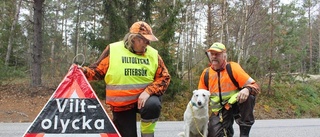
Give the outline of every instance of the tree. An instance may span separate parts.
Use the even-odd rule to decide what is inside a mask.
[[[44,0],[34,0],[34,4],[33,6],[34,10],[33,25],[33,38],[34,42],[32,47],[31,58],[32,59],[31,62],[31,85],[32,87],[41,86],[42,82],[41,81],[41,77],[42,73],[41,68],[42,49],[43,45],[42,36],[42,25],[43,9],[42,5],[43,7]]]
[[[181,11],[182,3],[178,2],[180,1],[161,0],[154,9],[156,10],[151,12],[157,13],[158,18],[155,18],[154,21],[156,24],[154,28],[156,35],[159,39],[160,40],[154,44],[156,45],[151,45],[157,49],[158,49],[159,53],[161,56],[166,65],[171,76],[171,82],[166,92],[166,94],[169,98],[167,99],[173,99],[174,95],[182,91],[185,91],[186,87],[181,79],[177,73],[176,68],[174,65],[175,61],[174,61],[173,57],[175,53],[176,43],[174,42],[178,39],[175,39],[175,34],[178,27],[177,25],[179,21],[178,15]]]
[[[5,65],[7,66],[9,65],[10,57],[12,50],[12,42],[14,34],[13,34],[17,21],[19,17],[20,8],[22,1],[23,0],[19,0],[17,5],[16,10],[15,16],[13,21],[12,24],[9,37],[8,44],[7,52],[5,60]]]
[[[268,88],[267,93],[270,94],[272,93],[271,88],[272,76],[273,68],[272,64],[273,60],[273,55],[274,39],[274,20],[275,16],[274,11],[274,0],[271,0],[271,4],[270,2],[271,8],[271,14],[270,27],[271,29],[270,34],[271,32],[270,37],[270,49],[269,64],[269,68],[268,66],[269,73]]]
[[[312,10],[315,6],[317,3],[317,1],[315,0],[303,0],[303,7],[307,8],[308,16],[308,38],[309,42],[308,40],[309,48],[309,57],[308,55],[309,61],[309,66],[307,71],[310,73],[314,73],[315,70],[314,67],[315,66],[313,62],[313,40],[312,36],[313,38],[312,32],[313,28],[312,27]]]
[[[120,1],[108,0],[104,0],[104,4],[105,8],[104,7],[105,13],[105,17],[106,15],[107,20],[106,20],[108,24],[106,24],[109,30],[108,33],[109,33],[108,36],[107,41],[108,43],[117,41],[123,38],[125,33],[127,33],[128,28],[133,24],[126,24],[127,22],[131,22],[136,19],[137,19],[137,16],[128,18],[131,21],[126,20],[124,17],[130,12],[136,12],[134,11],[127,11],[127,13],[124,12],[123,13],[123,9],[126,9],[126,7],[133,10],[133,5],[138,5],[132,3],[133,1],[131,0],[127,1],[131,4],[134,4],[132,5],[125,5],[125,1],[119,0]]]
[[[18,9],[20,0],[1,0],[0,5],[0,43],[0,64],[9,63],[9,67],[2,67],[11,69],[9,73],[13,72],[11,68],[20,69],[22,74],[28,71],[34,86],[48,83],[41,83],[41,77],[47,81],[58,79],[63,76],[72,62],[75,54],[82,53],[85,57],[86,63],[95,61],[97,57],[107,44],[121,40],[128,31],[130,26],[137,20],[143,20],[150,24],[154,30],[155,35],[159,38],[159,42],[152,42],[151,46],[158,49],[168,68],[173,79],[167,92],[170,97],[181,91],[186,91],[190,88],[195,88],[200,74],[204,67],[208,67],[208,60],[203,52],[214,42],[218,41],[223,43],[228,47],[228,61],[238,61],[251,76],[261,82],[270,82],[270,91],[275,79],[274,74],[293,73],[314,73],[319,72],[320,46],[319,15],[319,11],[315,12],[317,0],[303,0],[304,3],[299,3],[295,0],[289,4],[280,5],[279,0],[253,0],[249,1],[243,0],[230,1],[226,0],[189,0],[185,1],[177,0],[172,1],[168,0],[97,0],[93,1],[83,0],[72,1],[68,0],[42,0],[22,1],[21,8],[24,12],[20,12],[18,20],[16,14]],[[39,8],[44,12],[39,16]],[[42,6],[35,8],[39,2]]]

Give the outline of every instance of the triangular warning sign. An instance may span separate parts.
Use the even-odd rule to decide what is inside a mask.
[[[50,136],[69,137],[76,137],[80,136],[91,137],[121,137],[121,136],[110,119],[105,110],[101,104],[95,93],[81,70],[76,65],[72,65],[68,73],[58,87],[42,110],[30,126],[24,135],[24,137],[46,137]]]

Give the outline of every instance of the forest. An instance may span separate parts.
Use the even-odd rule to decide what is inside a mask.
[[[289,3],[284,3],[279,0],[73,0],[0,0],[0,67],[0,85],[16,83],[24,83],[31,87],[48,86],[57,87],[73,63],[86,67],[95,62],[107,44],[121,40],[135,21],[145,21],[152,26],[154,34],[158,37],[159,41],[149,44],[158,50],[169,70],[171,77],[171,82],[164,98],[168,100],[181,96],[190,96],[190,92],[197,87],[200,74],[209,63],[204,51],[215,42],[220,42],[226,45],[229,61],[237,62],[260,84],[263,95],[275,97],[278,90],[279,84],[285,89],[294,85],[301,84],[308,85],[309,80],[320,74],[320,2],[316,0],[293,0]],[[100,97],[104,96],[104,82],[93,82],[92,85]],[[319,93],[319,87],[314,89],[316,97]],[[264,105],[265,110],[269,109]]]

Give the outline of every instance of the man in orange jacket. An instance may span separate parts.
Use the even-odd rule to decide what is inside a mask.
[[[164,63],[157,50],[149,46],[150,41],[158,41],[158,39],[153,35],[151,27],[146,22],[138,21],[131,26],[129,33],[127,33],[122,41],[109,44],[95,63],[88,67],[83,67],[82,69],[88,80],[105,80],[106,86],[106,102],[111,108],[113,116],[113,122],[120,133],[122,137],[137,137],[136,113],[140,113],[141,117],[141,123],[140,128],[142,137],[153,137],[156,123],[160,115],[161,107],[161,95],[163,95],[170,83],[170,76]]]
[[[210,102],[210,110],[212,111],[209,119],[208,128],[208,137],[232,137],[234,133],[233,127],[234,119],[240,127],[240,137],[248,137],[251,127],[254,123],[254,118],[253,111],[255,103],[255,96],[260,92],[259,87],[256,83],[241,67],[238,63],[232,62],[227,62],[227,55],[225,46],[221,43],[214,43],[207,51],[211,65],[211,66],[205,69],[202,73],[199,80],[198,89],[205,89],[211,91]],[[231,68],[231,71],[227,72],[227,64],[229,64]],[[232,77],[234,78],[232,81]]]

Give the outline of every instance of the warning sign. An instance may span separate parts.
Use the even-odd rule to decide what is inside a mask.
[[[47,103],[26,132],[24,137],[45,137],[50,136],[69,137],[73,136],[98,137],[121,137],[101,104],[92,88],[85,77],[83,73],[76,65],[72,65],[70,70],[51,97]]]

